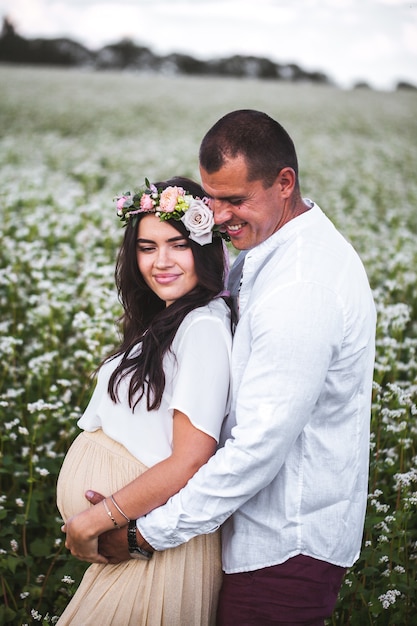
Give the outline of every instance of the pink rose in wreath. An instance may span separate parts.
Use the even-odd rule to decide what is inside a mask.
[[[171,186],[163,190],[160,197],[159,210],[163,212],[169,213],[174,211],[177,205],[179,195],[180,196],[184,196],[184,189],[180,187]]]

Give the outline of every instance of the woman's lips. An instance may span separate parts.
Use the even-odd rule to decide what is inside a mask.
[[[168,284],[175,281],[180,275],[178,274],[156,274],[158,275],[154,275],[154,279],[157,283],[162,284]]]

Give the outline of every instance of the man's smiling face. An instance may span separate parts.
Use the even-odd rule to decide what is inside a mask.
[[[225,228],[234,246],[239,250],[250,249],[264,241],[280,228],[285,222],[285,199],[281,194],[280,174],[271,187],[265,188],[262,180],[248,181],[248,171],[244,156],[226,159],[224,164],[217,172],[209,173],[200,166],[201,181],[206,193],[210,198],[216,224],[221,225]]]

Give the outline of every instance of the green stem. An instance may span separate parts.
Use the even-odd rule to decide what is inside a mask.
[[[62,542],[58,550],[55,554],[51,563],[47,571],[44,579],[43,582],[39,599],[37,607],[37,610],[39,610],[47,584],[48,580],[57,561],[59,556],[61,553],[64,547],[65,543],[63,542]]]
[[[12,602],[13,602],[13,606],[16,611],[18,610],[18,607],[15,599],[9,585],[8,584],[6,579],[2,576],[1,577],[1,582],[2,590],[4,601],[5,607],[10,608],[8,600],[9,596]]]

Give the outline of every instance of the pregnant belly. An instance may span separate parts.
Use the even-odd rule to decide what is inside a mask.
[[[148,469],[121,445],[105,435],[101,429],[92,433],[82,432],[74,441],[66,455],[58,477],[57,486],[57,506],[64,521],[91,506],[85,497],[85,493],[89,488],[105,496],[109,496]]]

